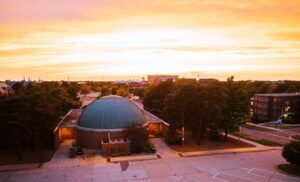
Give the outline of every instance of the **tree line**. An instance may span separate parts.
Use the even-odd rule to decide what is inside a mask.
[[[167,141],[170,143],[179,143],[183,134],[183,127],[188,136],[200,143],[202,138],[207,136],[211,138],[220,139],[220,136],[224,133],[224,138],[227,139],[227,134],[231,131],[237,130],[240,125],[245,122],[248,115],[250,104],[250,98],[257,93],[284,92],[295,92],[300,91],[300,82],[296,82],[292,81],[275,83],[274,82],[254,81],[234,81],[234,76],[227,78],[227,81],[223,82],[216,80],[211,80],[206,83],[202,83],[195,80],[180,79],[175,82],[169,80],[156,85],[150,85],[143,90],[143,100],[144,108],[155,115],[163,119],[170,124]]]
[[[79,108],[81,104],[77,96],[80,87],[75,83],[60,82],[44,82],[42,83],[31,84],[27,88],[21,87],[19,83],[15,88],[15,93],[7,95],[0,96],[0,139],[0,149],[7,150],[17,151],[20,159],[21,157],[21,150],[30,150],[32,151],[45,148],[50,149],[53,145],[53,131],[63,115],[72,108]]]

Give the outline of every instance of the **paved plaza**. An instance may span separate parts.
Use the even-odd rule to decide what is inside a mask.
[[[29,182],[60,181],[72,182],[81,181],[98,181],[102,182],[109,181],[175,181],[179,182],[212,181],[226,182],[227,181],[239,181],[268,182],[266,181],[280,182],[284,181],[293,182],[300,181],[300,178],[291,177],[277,171],[275,167],[281,163],[285,163],[285,161],[281,156],[281,150],[274,150],[262,152],[217,155],[196,157],[180,157],[177,153],[173,151],[160,139],[154,139],[153,141],[158,149],[158,154],[162,157],[159,159],[140,161],[130,161],[127,169],[122,171],[120,163],[107,163],[105,159],[98,155],[92,158],[84,159],[81,156],[74,159],[69,159],[67,153],[68,143],[62,144],[54,156],[52,160],[37,169],[12,172],[4,172],[0,173],[0,182],[9,182],[18,181],[22,182],[31,181]]]

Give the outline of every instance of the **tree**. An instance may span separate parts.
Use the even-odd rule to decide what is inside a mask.
[[[110,91],[109,88],[105,87],[104,85],[101,89],[101,96],[105,96],[110,95]]]
[[[128,89],[124,88],[125,87],[120,87],[117,91],[116,95],[123,96],[121,97],[126,97],[130,94],[129,93]]]
[[[83,85],[81,89],[81,93],[84,95],[86,95],[91,92],[91,87],[87,85]]]
[[[111,89],[111,93],[112,95],[116,95],[118,90],[118,87],[114,87],[112,88]]]
[[[226,90],[224,86],[221,82],[217,81],[210,81],[205,87],[205,94],[204,98],[205,102],[204,107],[203,106],[204,110],[203,121],[204,119],[206,124],[207,122],[207,127],[208,133],[211,138],[219,138],[219,136],[222,130],[222,125],[223,125],[222,121],[224,117],[224,112],[226,95],[225,90]]]
[[[11,150],[20,151],[20,148],[34,150],[44,148],[52,148],[53,134],[53,130],[61,119],[59,118],[72,108],[77,108],[81,105],[78,99],[73,92],[69,92],[67,85],[60,85],[56,82],[44,82],[41,84],[36,84],[30,89],[3,97],[0,97],[0,139],[0,148],[13,149]],[[20,155],[18,154],[20,159],[21,159]]]
[[[177,130],[181,130],[183,127],[188,130],[192,131],[192,135],[198,139],[200,138],[201,131],[203,127],[201,118],[200,117],[204,110],[203,109],[204,105],[203,104],[203,95],[199,87],[192,85],[178,85],[176,89],[172,90],[174,91],[166,97],[164,105],[165,105],[163,112],[163,117],[170,125],[168,137],[169,143],[177,143],[178,138]]]
[[[225,139],[227,139],[228,132],[231,130],[237,129],[237,128],[244,120],[249,108],[249,100],[247,99],[247,95],[245,91],[240,87],[239,83],[234,82],[234,77],[232,76],[227,79],[226,85],[225,83],[226,91],[226,96],[224,112],[223,128],[225,133]]]
[[[141,88],[134,88],[133,90],[133,94],[140,97],[140,98],[144,98],[145,90],[143,87]]]
[[[20,92],[18,91],[24,90],[23,85],[24,82],[22,81],[23,82],[18,82],[13,85],[12,88],[13,88],[15,92]]]
[[[294,141],[290,143],[286,145],[285,145],[282,151],[282,155],[287,161],[288,162],[294,165],[299,169],[300,165],[300,142],[298,141]]]
[[[146,129],[146,128],[139,126],[135,124],[131,124],[127,129],[126,132],[127,136],[131,143],[131,152],[134,153],[139,153],[143,151],[144,147],[147,144],[148,140],[148,133]]]
[[[164,100],[169,93],[170,93],[174,86],[174,84],[172,80],[168,80],[156,85],[158,86],[150,87],[149,89],[145,94],[144,101],[143,99],[144,108],[148,111],[161,118],[164,107]]]

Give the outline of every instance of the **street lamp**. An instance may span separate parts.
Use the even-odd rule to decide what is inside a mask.
[[[183,110],[182,123],[182,129],[181,134],[182,132],[182,146],[184,146],[185,138],[185,130],[184,126],[185,122],[184,119],[185,121],[185,109]]]
[[[242,128],[243,127],[239,126],[239,142],[241,138],[241,132]]]
[[[184,139],[185,141],[184,134],[184,125],[182,128],[182,146],[184,146]]]
[[[110,132],[108,132],[108,161],[110,161]]]
[[[184,129],[185,121],[185,114],[186,102],[184,102],[184,106],[182,114],[182,146],[184,146],[185,140],[185,127]],[[185,96],[183,93],[183,99],[185,99],[184,96]]]

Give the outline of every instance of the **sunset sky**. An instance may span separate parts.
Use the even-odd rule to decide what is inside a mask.
[[[300,0],[294,0],[21,0],[0,0],[0,80],[19,80],[28,75],[33,79],[54,80],[66,80],[69,75],[71,80],[101,80],[136,79],[149,74],[178,74],[182,77],[216,78],[222,80],[233,74],[237,80],[245,79],[260,80],[281,80],[285,79],[300,80]]]

